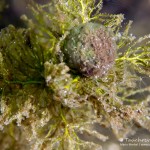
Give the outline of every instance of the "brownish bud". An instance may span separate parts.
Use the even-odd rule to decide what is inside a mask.
[[[111,30],[98,23],[93,23],[89,23],[83,24],[72,29],[71,29],[70,33],[66,38],[64,42],[63,53],[64,51],[64,59],[69,67],[74,70],[83,75],[88,77],[93,76],[101,77],[105,74],[106,74],[109,69],[113,66],[115,59],[116,47],[116,43],[113,34]]]

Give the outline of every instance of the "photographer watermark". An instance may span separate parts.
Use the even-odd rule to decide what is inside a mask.
[[[150,146],[150,138],[142,138],[136,137],[138,138],[126,138],[121,140],[120,145],[121,146]]]

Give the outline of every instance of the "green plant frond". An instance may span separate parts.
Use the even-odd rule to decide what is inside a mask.
[[[125,28],[123,32],[120,32],[119,29],[117,33],[116,31],[116,36],[118,43],[117,42],[118,50],[120,50],[125,47],[128,48],[129,45],[130,47],[130,45],[136,38],[136,37],[129,33],[130,27],[131,29],[132,21],[129,21]]]
[[[127,102],[134,103],[138,103],[137,99],[134,98],[134,94],[135,95],[140,94],[138,95],[143,95],[142,94],[146,96],[146,92],[148,94],[150,94],[150,86],[140,89],[134,89],[134,91],[131,89],[132,90],[128,89],[127,91],[123,91],[122,99]],[[141,96],[140,102],[141,101],[143,101],[143,97]],[[133,97],[133,98],[128,99],[130,98],[128,97]]]
[[[88,1],[84,0],[56,0],[58,1],[53,1],[49,4],[43,6],[41,5],[35,4],[37,3],[32,2],[31,8],[34,13],[36,20],[40,23],[44,23],[48,25],[48,22],[52,22],[50,23],[54,25],[53,26],[49,26],[49,30],[50,28],[53,32],[57,32],[59,34],[63,34],[65,31],[70,29],[76,25],[83,23],[85,23],[91,20],[91,16],[92,12],[96,9],[98,12],[100,9],[102,4],[101,0],[94,8],[94,3],[92,0]],[[46,23],[46,21],[42,21],[44,18],[48,20],[49,21]],[[42,15],[46,17],[39,16]],[[44,24],[40,24],[42,25],[46,26]],[[55,13],[55,15],[52,14]]]
[[[128,36],[129,32],[130,29],[133,22],[134,21],[129,21],[129,23],[127,24],[123,33],[123,36]]]
[[[32,13],[33,11],[34,21],[30,20],[24,15],[22,17],[23,20],[26,21],[28,26],[33,30],[34,30],[36,36],[33,38],[35,39],[40,43],[44,50],[44,52],[43,54],[46,60],[49,60],[49,57],[56,57],[53,54],[55,50],[54,51],[55,47],[56,42],[57,44],[58,38],[57,40],[58,35],[56,33],[52,32],[52,30],[50,26],[49,26],[47,21],[46,21],[48,16],[45,13],[39,5],[35,3],[34,7],[31,7]],[[56,61],[55,59],[52,61]]]
[[[5,68],[4,73],[6,76],[5,71],[6,69],[7,71],[7,75],[9,79],[7,80],[13,80],[13,79],[22,81],[29,80],[33,78],[33,74],[35,75],[36,73],[37,78],[40,78],[43,64],[44,59],[42,53],[43,53],[40,47],[35,42],[33,45],[32,41],[32,37],[33,39],[31,32],[27,31],[24,29],[20,29],[18,30],[14,28],[16,27],[10,26],[6,29],[4,29],[1,31],[0,38],[0,42],[1,52],[3,59],[3,65]],[[5,43],[7,43],[12,43],[9,45]]]
[[[137,40],[130,46],[127,47],[129,48],[125,51],[124,55],[117,59],[115,59],[119,62],[120,61],[126,61],[130,63],[130,67],[131,65],[136,71],[141,73],[143,74],[147,74],[149,77],[150,71],[149,72],[150,64],[150,45],[148,41],[147,41],[149,38],[149,36],[146,36]],[[142,46],[138,45],[140,46],[136,45],[140,43],[143,42]]]
[[[119,14],[115,15],[104,13],[100,13],[97,15],[92,17],[91,20],[96,20],[100,22],[106,26],[106,27],[110,27],[113,32],[114,30],[114,32],[119,30],[121,27],[121,23],[122,23],[124,19],[124,15],[123,14]]]

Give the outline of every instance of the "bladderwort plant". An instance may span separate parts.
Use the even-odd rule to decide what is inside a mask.
[[[109,137],[109,135],[104,135],[94,128],[95,124],[112,130],[116,137],[120,140],[134,133],[140,127],[150,130],[149,107],[150,95],[149,97],[150,85],[143,85],[143,78],[149,78],[150,74],[150,35],[138,38],[129,33],[132,22],[131,21],[122,28],[122,23],[124,19],[123,13],[116,15],[101,13],[102,5],[102,0],[97,3],[92,0],[51,0],[50,3],[43,5],[31,2],[30,6],[33,15],[33,19],[29,19],[23,14],[22,18],[27,24],[27,28],[15,28],[12,24],[1,30],[0,35],[0,130],[0,144],[1,150],[11,149],[18,150],[24,150],[28,149],[39,150],[87,150],[92,148],[94,150],[102,149],[102,146],[98,143],[91,140],[87,141],[82,137],[87,134],[105,142]]]

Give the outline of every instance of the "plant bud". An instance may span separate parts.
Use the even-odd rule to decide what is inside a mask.
[[[72,29],[70,31],[69,35],[65,38],[63,47],[64,59],[64,60],[71,69],[87,77],[93,76],[100,77],[101,77],[106,74],[109,69],[113,66],[115,60],[116,46],[116,42],[115,42],[113,34],[111,30],[98,23],[93,23],[89,23],[83,24]]]

